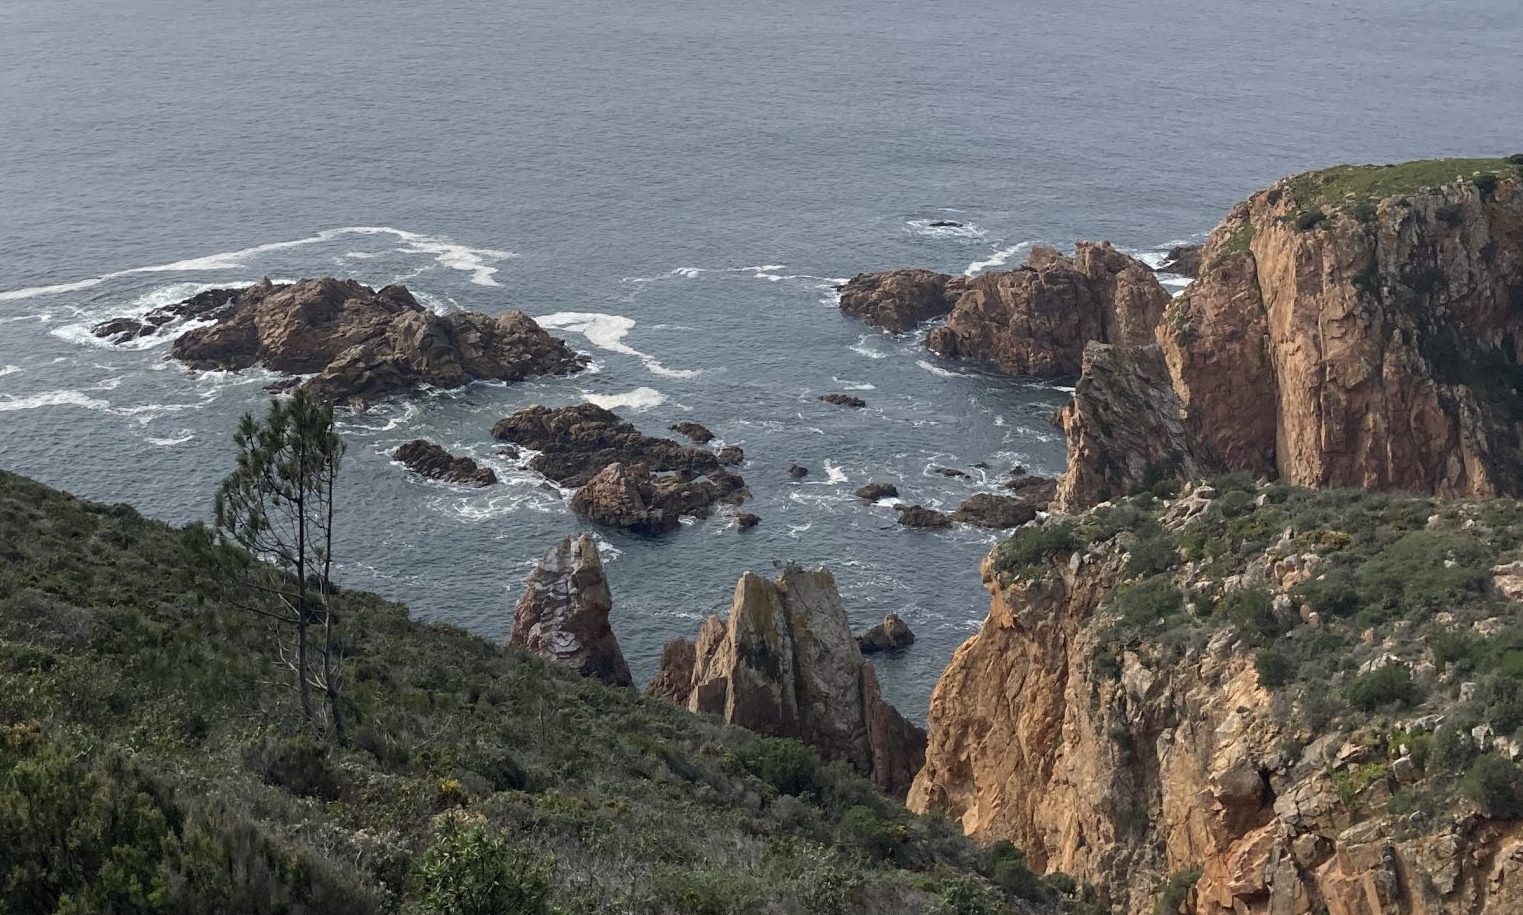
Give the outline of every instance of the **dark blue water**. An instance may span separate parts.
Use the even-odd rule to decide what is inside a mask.
[[[0,21],[0,465],[92,497],[128,501],[171,521],[201,517],[230,460],[229,432],[237,414],[262,402],[264,376],[190,376],[165,360],[165,348],[107,349],[79,333],[92,320],[173,300],[207,285],[333,273],[379,285],[400,280],[440,308],[526,309],[598,360],[595,375],[430,395],[349,419],[343,578],[411,603],[415,613],[502,636],[530,560],[579,524],[531,475],[498,461],[506,485],[479,493],[409,479],[384,453],[419,434],[491,460],[490,424],[522,404],[606,397],[646,430],[694,418],[743,448],[761,527],[742,536],[720,517],[656,541],[605,531],[619,633],[637,677],[652,675],[661,643],[725,604],[738,574],[790,559],[833,566],[857,625],[897,610],[923,637],[907,656],[878,663],[889,696],[916,717],[949,654],[984,615],[976,564],[994,539],[966,528],[933,535],[897,529],[889,509],[856,503],[849,491],[870,479],[894,480],[913,500],[949,507],[1018,462],[1045,473],[1061,469],[1062,445],[1046,418],[1066,395],[929,358],[912,339],[881,336],[833,311],[831,280],[890,264],[964,271],[1018,263],[1027,242],[1106,238],[1142,253],[1205,232],[1234,201],[1278,176],[1320,164],[1523,151],[1523,27],[1514,0],[1378,0],[995,2],[584,3],[6,0]],[[871,403],[859,413],[818,404],[816,393],[853,389]],[[929,472],[981,461],[994,469],[959,482]],[[784,474],[795,460],[813,471],[801,484]],[[962,232],[932,231],[935,218],[967,223]]]

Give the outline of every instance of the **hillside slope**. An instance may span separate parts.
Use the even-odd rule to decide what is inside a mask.
[[[301,736],[260,619],[205,597],[190,534],[144,518],[130,507],[90,504],[0,471],[0,896],[10,913],[219,912],[477,912],[465,903],[486,883],[505,878],[520,898],[512,912],[615,913],[1056,912],[1056,897],[1005,847],[982,852],[941,820],[911,815],[841,766],[825,766],[795,741],[769,740],[582,677],[453,628],[409,622],[405,608],[357,591],[340,595],[351,745],[326,749]]]

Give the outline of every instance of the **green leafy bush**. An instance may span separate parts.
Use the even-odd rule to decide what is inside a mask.
[[[1228,594],[1222,601],[1220,609],[1222,616],[1237,626],[1243,637],[1253,640],[1280,635],[1289,629],[1288,625],[1275,611],[1271,595],[1264,588],[1242,588]]]
[[[259,775],[265,783],[283,788],[294,794],[326,801],[336,800],[340,792],[339,782],[328,762],[326,748],[305,735],[287,738],[272,738],[264,740],[250,748],[245,757],[246,765]]]
[[[1449,531],[1424,529],[1409,532],[1367,561],[1358,571],[1358,587],[1365,602],[1408,617],[1435,611],[1484,593],[1496,554],[1485,544],[1470,534]]]
[[[836,830],[836,841],[842,847],[859,852],[872,860],[886,860],[892,857],[904,838],[904,830],[900,825],[883,821],[871,808],[861,805],[856,805],[847,809],[841,817]]]
[[[1434,734],[1431,748],[1428,753],[1425,768],[1433,773],[1444,774],[1456,773],[1466,769],[1477,753],[1473,739],[1464,729],[1444,724]]]
[[[1481,806],[1490,817],[1505,819],[1523,818],[1523,772],[1515,763],[1489,753],[1477,758],[1460,782],[1460,789],[1463,794]]]
[[[1353,615],[1360,607],[1360,597],[1353,577],[1346,569],[1335,569],[1318,577],[1309,579],[1295,586],[1291,592],[1293,599],[1305,604],[1320,614],[1343,617]]]
[[[418,888],[417,915],[544,915],[548,913],[554,863],[526,845],[515,843],[482,825],[452,814],[440,817],[435,839],[423,854],[413,878]]]
[[[986,853],[985,872],[996,887],[1000,888],[1008,898],[1039,902],[1047,901],[1052,898],[1052,892],[1030,868],[1023,852],[1007,840],[1000,840],[992,844]]]
[[[775,788],[781,794],[798,796],[807,793],[819,794],[821,789],[821,767],[818,759],[807,747],[797,741],[771,738],[762,738],[743,745],[736,750],[736,755],[746,771]]]
[[[1154,915],[1178,915],[1182,910],[1190,891],[1201,876],[1202,870],[1196,867],[1174,873],[1157,891],[1158,895],[1154,908]]]
[[[1167,576],[1160,575],[1119,589],[1111,605],[1128,625],[1141,626],[1180,612],[1183,605],[1183,594]]]
[[[1294,680],[1296,669],[1295,662],[1283,652],[1274,646],[1266,646],[1258,651],[1255,658],[1255,666],[1260,684],[1269,690],[1285,686]]]
[[[1417,697],[1417,688],[1407,667],[1399,664],[1392,664],[1366,673],[1355,679],[1348,689],[1348,700],[1354,707],[1367,712],[1389,705],[1408,707],[1415,704]]]
[[[998,547],[996,565],[1000,571],[1009,574],[1017,574],[1037,566],[1060,554],[1071,553],[1082,544],[1076,534],[1075,524],[1069,521],[1048,521],[1043,523],[1027,525],[1019,529]]]

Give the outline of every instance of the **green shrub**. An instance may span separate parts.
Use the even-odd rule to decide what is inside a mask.
[[[1409,532],[1367,561],[1358,571],[1358,586],[1365,603],[1383,607],[1411,618],[1419,614],[1440,610],[1484,593],[1496,554],[1485,544],[1469,534],[1448,531],[1423,529]]]
[[[250,748],[245,755],[245,762],[249,769],[258,774],[265,783],[285,789],[293,794],[328,801],[336,800],[340,792],[338,779],[329,765],[326,748],[305,735],[286,738],[268,738]]]
[[[478,823],[463,822],[461,816],[440,816],[436,838],[423,854],[413,878],[417,887],[418,915],[540,915],[548,914],[554,866],[553,860],[539,856],[530,846],[518,844]]]
[[[1493,196],[1498,185],[1498,179],[1496,175],[1492,174],[1484,174],[1474,177],[1473,182],[1483,200],[1488,200]]]
[[[1489,753],[1477,758],[1460,782],[1460,790],[1467,797],[1481,806],[1490,817],[1505,819],[1523,818],[1523,772],[1515,763]]]
[[[1222,601],[1219,613],[1234,624],[1245,638],[1256,640],[1283,634],[1289,627],[1274,610],[1272,597],[1264,588],[1242,588],[1228,594]]]
[[[1366,673],[1355,679],[1348,689],[1348,700],[1354,707],[1367,712],[1392,704],[1407,708],[1416,703],[1417,697],[1417,688],[1406,665],[1392,664]]]
[[[1217,502],[1217,507],[1223,517],[1230,518],[1243,516],[1253,511],[1255,507],[1255,498],[1252,493],[1242,490],[1233,490],[1222,495]]]
[[[1160,575],[1119,589],[1112,601],[1112,606],[1128,625],[1141,626],[1168,617],[1179,612],[1183,605],[1183,594],[1167,576]]]
[[[1433,737],[1432,745],[1427,755],[1425,769],[1438,774],[1450,774],[1459,772],[1465,769],[1475,757],[1476,749],[1474,741],[1464,729],[1447,725],[1438,728]]]
[[[1157,891],[1158,897],[1154,907],[1154,915],[1177,915],[1181,912],[1191,890],[1202,874],[1199,866],[1174,873]]]
[[[1306,231],[1314,228],[1326,220],[1326,215],[1320,208],[1312,208],[1299,212],[1296,216],[1294,222],[1296,228],[1301,231]]]
[[[1523,680],[1498,672],[1484,678],[1478,684],[1471,705],[1480,712],[1480,717],[1500,733],[1511,733],[1523,726]]]
[[[985,855],[985,871],[994,885],[1003,891],[1008,898],[1039,902],[1051,899],[1051,894],[1040,878],[1029,868],[1024,853],[1007,840],[1000,840],[991,845]]]
[[[808,793],[821,794],[821,767],[818,759],[805,745],[793,740],[777,738],[762,738],[743,745],[736,749],[737,757],[746,771],[774,788],[781,794],[798,796]]]
[[[996,566],[1002,573],[1017,574],[1045,562],[1058,555],[1071,553],[1082,544],[1076,535],[1075,525],[1069,521],[1050,521],[1038,524],[1027,525],[1019,529],[998,547]]]
[[[1296,673],[1296,663],[1275,646],[1266,646],[1258,651],[1254,661],[1260,684],[1268,689],[1275,689],[1286,685],[1293,681]]]
[[[1360,599],[1352,574],[1343,569],[1334,569],[1319,577],[1306,580],[1293,588],[1291,594],[1293,599],[1306,605],[1320,614],[1343,617],[1352,615],[1359,609]]]
[[[1178,563],[1177,544],[1173,537],[1166,533],[1156,522],[1132,535],[1128,544],[1128,557],[1124,572],[1127,577],[1146,577],[1171,570]]]
[[[904,829],[900,825],[884,822],[869,806],[855,805],[844,811],[837,825],[836,840],[841,847],[861,853],[871,860],[880,861],[890,859],[905,837]]]
[[[1482,641],[1470,630],[1450,630],[1440,632],[1432,636],[1429,642],[1435,664],[1440,671],[1446,671],[1451,667],[1460,671],[1467,671],[1475,669],[1485,648]]]
[[[961,879],[951,879],[944,882],[941,893],[941,906],[935,910],[936,915],[998,915],[1006,910],[1006,906],[989,889],[972,881]]]

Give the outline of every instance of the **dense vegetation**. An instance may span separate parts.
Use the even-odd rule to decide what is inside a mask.
[[[507,913],[681,913],[996,912],[1054,908],[1058,889],[1082,896],[1068,881],[1037,880],[1012,848],[977,849],[946,821],[911,815],[839,765],[824,765],[797,742],[765,739],[574,675],[448,626],[414,624],[401,607],[366,593],[341,592],[333,598],[344,663],[346,740],[321,741],[304,733],[289,680],[273,667],[267,628],[260,618],[223,603],[198,560],[201,535],[145,519],[130,507],[93,505],[0,471],[0,895],[12,913],[306,912]]]
[[[1381,777],[1401,746],[1435,778],[1391,802],[1434,809],[1457,790],[1483,811],[1499,817],[1523,810],[1523,771],[1508,758],[1523,740],[1523,606],[1498,590],[1495,570],[1523,557],[1523,504],[1510,499],[1458,502],[1340,490],[1305,490],[1231,474],[1210,481],[1209,498],[1171,501],[1170,483],[1072,518],[1057,518],[1016,531],[996,552],[996,570],[1006,582],[1043,576],[1078,550],[1118,556],[1117,584],[1100,608],[1107,630],[1096,657],[1097,669],[1113,671],[1123,650],[1146,651],[1165,664],[1204,647],[1228,628],[1242,651],[1251,652],[1261,685],[1275,692],[1276,714],[1303,740],[1342,730],[1369,742],[1370,767],[1360,777],[1366,784]],[[1523,584],[1523,564],[1507,572]]]
[[[1388,197],[1414,194],[1425,188],[1435,188],[1461,180],[1475,181],[1483,190],[1488,186],[1494,187],[1497,178],[1523,174],[1523,156],[1510,156],[1505,158],[1456,158],[1414,161],[1387,165],[1342,165],[1305,173],[1289,180],[1289,193],[1303,213],[1318,212],[1314,208],[1334,209],[1372,203]]]

